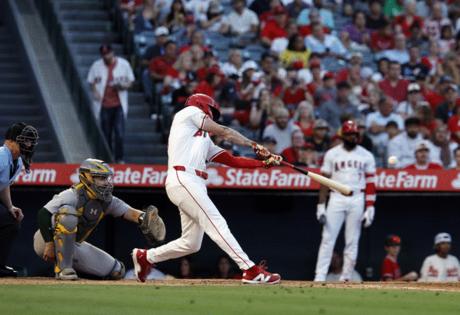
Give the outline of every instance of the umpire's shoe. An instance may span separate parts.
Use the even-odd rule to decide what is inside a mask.
[[[139,249],[135,248],[132,253],[132,257],[134,265],[134,269],[137,280],[144,283],[151,270],[153,266],[154,265],[147,261],[147,250],[143,249]]]
[[[64,268],[63,270],[56,274],[56,279],[59,280],[77,280],[78,278],[77,274],[73,268]]]
[[[17,271],[12,268],[8,266],[0,266],[0,278],[7,277],[17,277]]]
[[[259,265],[255,265],[248,269],[243,272],[242,283],[247,284],[278,284],[281,280],[281,276],[276,273],[271,273],[265,270],[267,269],[265,261],[262,261]]]

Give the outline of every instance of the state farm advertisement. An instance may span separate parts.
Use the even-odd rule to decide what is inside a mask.
[[[209,188],[230,189],[262,189],[285,190],[317,190],[320,186],[309,177],[288,168],[281,167],[268,169],[239,169],[223,167],[211,167],[207,169],[208,177],[207,183]],[[380,169],[377,173],[376,187],[379,191],[393,191],[460,192],[460,172],[452,170],[428,171],[398,170]],[[41,186],[67,186],[78,182],[78,164],[40,163],[34,163],[30,173],[22,172],[17,180],[16,185]],[[167,175],[167,165],[147,165],[125,164],[123,165],[112,165],[114,172],[114,184],[119,187],[146,188],[163,188]]]

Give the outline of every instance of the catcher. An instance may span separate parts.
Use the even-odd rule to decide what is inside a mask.
[[[137,223],[150,245],[165,238],[165,226],[158,214],[158,209],[151,205],[143,211],[138,210],[131,207],[123,201],[112,195],[113,188],[112,177],[113,173],[107,164],[100,160],[94,159],[86,159],[79,168],[79,183],[53,197],[38,213],[38,221],[39,229],[34,236],[34,251],[46,261],[55,262],[55,269],[56,279],[65,280],[78,280],[77,271],[107,279],[117,280],[123,278],[125,273],[125,267],[123,263],[102,250],[85,241],[93,230],[105,215],[111,215],[115,217],[122,217],[126,220]]]

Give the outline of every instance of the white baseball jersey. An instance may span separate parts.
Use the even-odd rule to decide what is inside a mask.
[[[177,113],[174,118],[171,128],[168,143],[168,164],[169,168],[176,166],[184,166],[188,168],[193,168],[199,170],[206,170],[206,161],[209,161],[218,154],[224,150],[213,143],[208,133],[202,129],[206,117],[208,117],[205,113],[198,108],[193,106],[188,106]]]
[[[321,170],[322,173],[329,174],[331,175],[331,179],[350,186],[354,191],[364,189],[366,185],[366,181],[365,174],[372,174],[376,173],[375,160],[371,153],[359,145],[353,151],[348,151],[344,149],[343,145],[339,145],[326,152]]]
[[[419,281],[426,282],[458,282],[460,279],[460,265],[458,260],[455,256],[449,255],[445,258],[443,258],[435,254],[425,258],[421,270],[421,276]]]

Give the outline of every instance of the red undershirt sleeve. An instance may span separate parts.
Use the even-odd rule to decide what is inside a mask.
[[[242,157],[236,157],[224,150],[225,151],[222,151],[218,154],[213,157],[210,161],[220,163],[231,167],[240,168],[253,168],[264,167],[264,166],[263,162],[258,160]]]

